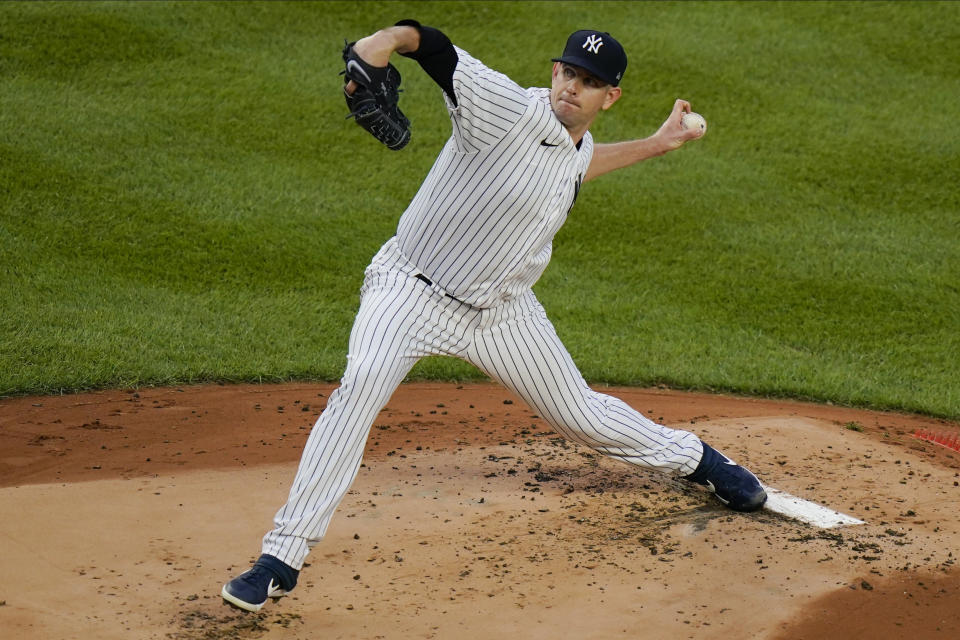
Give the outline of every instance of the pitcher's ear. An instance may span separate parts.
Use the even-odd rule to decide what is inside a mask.
[[[606,97],[602,106],[602,110],[607,110],[621,97],[622,93],[622,89],[618,86],[608,88]]]

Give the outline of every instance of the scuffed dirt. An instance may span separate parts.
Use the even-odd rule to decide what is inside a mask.
[[[960,584],[955,564],[960,534],[960,453],[912,437],[917,428],[960,434],[960,425],[930,418],[836,407],[644,389],[606,389],[658,421],[694,432],[755,471],[767,484],[863,519],[865,526],[818,530],[767,511],[745,515],[728,511],[698,487],[612,461],[560,438],[509,393],[495,385],[404,384],[372,428],[363,465],[325,540],[314,551],[294,593],[251,615],[226,607],[218,595],[221,583],[250,565],[274,511],[281,505],[309,430],[333,386],[296,384],[185,387],[0,400],[0,509],[6,515],[0,528],[5,553],[0,591],[0,636],[14,638],[494,638],[521,633],[526,637],[633,638],[951,638],[956,629]]]

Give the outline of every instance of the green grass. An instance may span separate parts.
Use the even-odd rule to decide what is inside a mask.
[[[0,394],[47,393],[93,388],[194,382],[339,378],[364,266],[388,236],[450,131],[437,88],[409,59],[395,61],[404,76],[403,108],[415,124],[413,143],[400,153],[387,152],[345,118],[339,78],[341,44],[407,16],[440,27],[457,43],[524,85],[543,85],[568,32],[587,25],[608,29],[624,43],[630,58],[621,101],[593,126],[598,142],[645,136],[657,128],[677,96],[685,97],[709,120],[708,136],[678,152],[587,184],[555,244],[554,261],[535,290],[588,380],[804,398],[960,418],[960,140],[960,6],[953,3],[778,3],[478,2],[370,3],[359,13],[353,3],[110,3],[0,3]],[[427,359],[412,377],[459,379],[480,377],[472,367],[451,359]]]

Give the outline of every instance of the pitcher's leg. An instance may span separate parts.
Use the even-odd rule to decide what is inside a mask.
[[[722,502],[735,510],[752,511],[761,507],[767,496],[759,480],[750,472],[686,431],[671,429],[650,420],[617,398],[594,391],[588,387],[535,297],[530,293],[478,334],[470,355],[476,365],[519,395],[563,435],[609,456],[637,465],[673,473],[712,490]]]
[[[374,420],[420,355],[412,346],[417,341],[414,335],[418,316],[423,313],[423,301],[418,291],[411,288],[370,290],[365,295],[351,333],[347,366],[339,387],[335,390],[309,436],[287,502],[277,513],[274,520],[275,528],[264,536],[262,548],[263,553],[277,558],[296,570],[301,567],[311,547],[322,538],[337,507],[357,474],[368,434]]]
[[[510,315],[476,335],[476,343],[471,352],[477,366],[519,395],[560,433],[571,440],[584,444],[605,455],[638,465],[683,475],[693,473],[704,451],[700,441],[693,433],[668,428],[649,419],[619,399],[590,389],[532,293],[514,304],[517,308]]]

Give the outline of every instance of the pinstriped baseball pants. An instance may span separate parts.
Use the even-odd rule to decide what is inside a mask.
[[[590,390],[532,291],[497,308],[477,309],[445,295],[442,290],[416,277],[416,268],[404,259],[392,238],[380,251],[366,271],[360,306],[351,334],[345,374],[310,433],[286,504],[275,514],[275,528],[264,536],[262,550],[299,570],[313,545],[323,537],[336,508],[356,476],[371,425],[416,361],[428,355],[449,355],[463,358],[518,395],[559,433],[569,439],[624,462],[686,476],[694,471],[703,453],[700,439],[689,432],[674,430],[655,423],[616,398]]]

